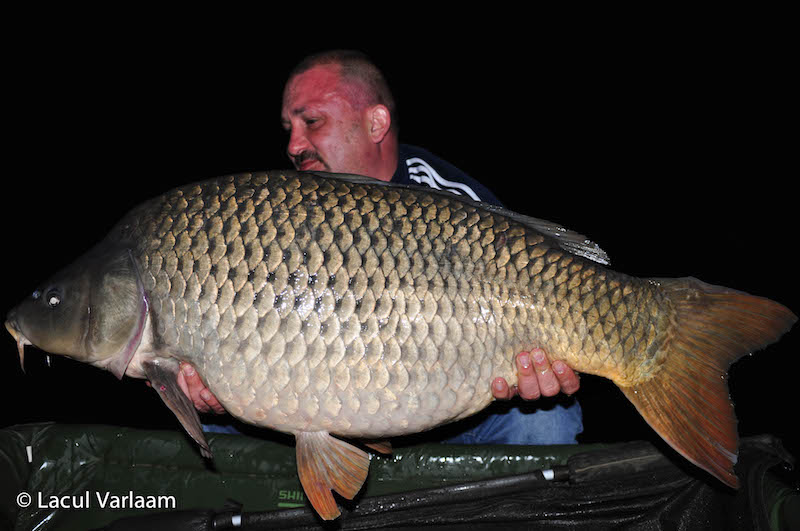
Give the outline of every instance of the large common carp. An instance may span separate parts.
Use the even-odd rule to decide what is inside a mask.
[[[726,383],[726,369],[735,359],[778,339],[797,319],[787,308],[773,301],[689,279],[641,279],[608,270],[604,252],[583,237],[555,225],[428,188],[399,187],[362,178],[285,171],[230,176],[180,187],[134,208],[96,248],[40,286],[7,317],[6,326],[17,341],[21,359],[26,344],[105,368],[116,375],[148,378],[207,456],[211,456],[194,409],[175,382],[179,360],[190,362],[226,409],[244,422],[295,434],[299,477],[311,503],[324,519],[339,515],[331,489],[351,499],[361,487],[369,468],[368,454],[336,436],[373,441],[421,431],[471,415],[492,402],[490,383],[498,375],[515,384],[514,355],[538,346],[580,371],[611,378],[648,422],[678,452],[728,485],[736,486],[737,431]]]

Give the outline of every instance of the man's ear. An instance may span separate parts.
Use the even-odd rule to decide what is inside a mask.
[[[376,104],[369,108],[368,113],[368,132],[371,138],[374,143],[381,143],[390,130],[391,126],[391,116],[387,107],[381,104]]]

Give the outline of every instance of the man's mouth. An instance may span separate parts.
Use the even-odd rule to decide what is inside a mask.
[[[320,162],[318,161],[307,161],[305,162],[300,164],[299,170],[305,171],[313,169],[322,169],[324,168]]]
[[[298,170],[305,171],[314,169],[321,170],[325,170],[326,167],[322,160],[316,152],[304,151],[294,159],[295,166]]]

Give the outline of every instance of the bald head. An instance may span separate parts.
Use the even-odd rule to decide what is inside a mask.
[[[398,124],[395,100],[383,74],[377,66],[364,53],[354,50],[331,50],[311,55],[302,60],[289,74],[286,85],[287,88],[295,77],[319,66],[328,65],[338,67],[337,71],[340,77],[340,89],[345,96],[356,109],[361,110],[369,106],[378,104],[386,107],[390,113],[392,130],[396,133]]]

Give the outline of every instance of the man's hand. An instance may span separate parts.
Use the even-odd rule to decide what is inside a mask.
[[[208,389],[192,365],[181,361],[177,381],[178,385],[192,402],[197,410],[204,413],[211,412],[223,415],[226,411],[216,398]]]
[[[512,398],[518,393],[524,400],[532,400],[540,398],[541,396],[550,397],[562,392],[568,395],[575,393],[579,387],[579,376],[562,361],[556,361],[551,365],[543,349],[534,349],[529,353],[523,352],[517,356],[516,363],[518,374],[518,385],[510,388],[505,379],[500,377],[496,378],[492,383],[492,391],[495,398],[501,400],[507,400]]]

